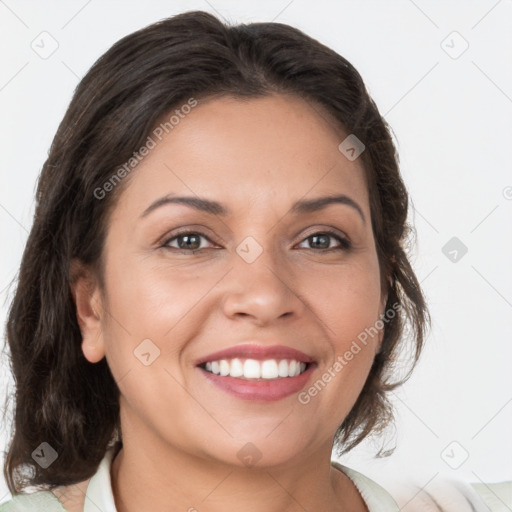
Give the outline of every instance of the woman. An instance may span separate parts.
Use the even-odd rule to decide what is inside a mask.
[[[422,292],[406,255],[408,199],[389,132],[357,71],[344,58],[292,27],[274,23],[227,26],[205,12],[189,12],[162,21],[123,38],[97,61],[80,83],[56,135],[38,184],[36,215],[22,260],[18,285],[8,318],[7,335],[17,389],[13,434],[3,470],[14,498],[0,510],[16,510],[16,504],[37,510],[97,510],[125,512],[147,510],[257,510],[395,511],[399,508],[387,492],[364,475],[330,460],[333,446],[342,454],[372,434],[381,432],[393,417],[386,394],[404,381],[393,374],[393,361],[411,345],[411,371],[421,351],[429,318]],[[39,488],[33,495],[22,493],[30,486]]]

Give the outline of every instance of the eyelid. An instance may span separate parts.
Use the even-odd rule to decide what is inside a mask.
[[[188,224],[166,230],[164,234],[158,237],[154,244],[162,245],[164,243],[177,236],[190,233],[197,234],[203,236],[213,243],[221,243],[225,243],[222,238],[212,231],[208,226],[201,224]],[[214,242],[214,239],[219,241],[218,242]]]
[[[311,228],[308,228],[302,236],[306,238],[313,235],[321,233],[326,233],[334,235],[339,237],[344,238],[348,241],[350,240],[349,236],[342,230],[333,226],[324,225],[326,226],[315,226]]]

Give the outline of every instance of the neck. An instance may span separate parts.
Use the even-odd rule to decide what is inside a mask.
[[[142,443],[124,445],[113,461],[111,472],[112,486],[117,512],[133,512],[146,509],[150,500],[152,510],[170,510],[224,512],[239,511],[242,503],[245,512],[285,512],[309,510],[336,512],[346,511],[357,512],[367,510],[359,494],[347,476],[330,465],[330,450],[327,459],[323,453],[305,457],[300,462],[294,461],[294,465],[282,465],[274,467],[248,468],[229,465],[167,450],[153,450],[141,449]]]

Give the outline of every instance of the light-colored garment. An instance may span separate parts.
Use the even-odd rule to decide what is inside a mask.
[[[367,506],[369,512],[412,512],[417,510],[426,511],[442,510],[446,512],[462,512],[461,503],[465,503],[467,510],[482,512],[512,512],[512,481],[498,484],[476,484],[470,485],[458,482],[445,483],[444,487],[434,490],[434,494],[429,494],[432,499],[428,504],[417,502],[418,508],[414,508],[415,504],[411,502],[404,508],[396,495],[399,506],[389,492],[371,479],[356,471],[333,461],[332,465],[347,475],[355,485]],[[86,489],[83,505],[83,512],[117,512],[114,501],[110,476],[111,465],[114,454],[114,447],[107,451],[96,472],[88,482]],[[16,496],[9,501],[0,505],[0,512],[68,512],[56,495],[49,491],[41,491],[30,494],[21,494]],[[82,510],[82,505],[77,506],[72,510]],[[84,499],[83,491],[80,493]]]
[[[83,512],[116,512],[111,483],[110,472],[114,451],[113,447],[107,451],[96,472],[90,480],[86,492]],[[353,482],[359,491],[370,512],[399,512],[399,508],[389,493],[375,482],[356,471],[341,465],[333,461],[333,466],[345,473]],[[53,493],[49,491],[40,491],[30,494],[17,495],[7,503],[0,505],[0,512],[63,512],[67,510]]]
[[[362,497],[369,511],[370,512],[399,512],[400,510],[397,504],[389,493],[382,487],[374,481],[360,473],[336,462],[332,462],[333,466],[339,469],[349,477],[355,485]]]
[[[481,483],[468,484],[459,480],[454,480],[446,478],[442,478],[434,481],[423,487],[409,482],[395,482],[388,487],[399,506],[402,512],[420,512],[433,511],[456,512],[512,512],[512,481],[491,484]]]

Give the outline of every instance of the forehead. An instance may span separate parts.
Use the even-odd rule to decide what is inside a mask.
[[[168,128],[160,140],[153,135],[155,145],[132,173],[129,185],[120,198],[119,207],[124,208],[132,207],[141,211],[157,197],[170,193],[183,193],[219,199],[229,203],[233,209],[243,209],[251,205],[274,201],[291,202],[303,197],[346,192],[365,206],[368,199],[363,165],[360,158],[350,162],[337,148],[347,135],[320,107],[295,96],[273,95],[259,98],[243,99],[228,96],[201,102]]]

